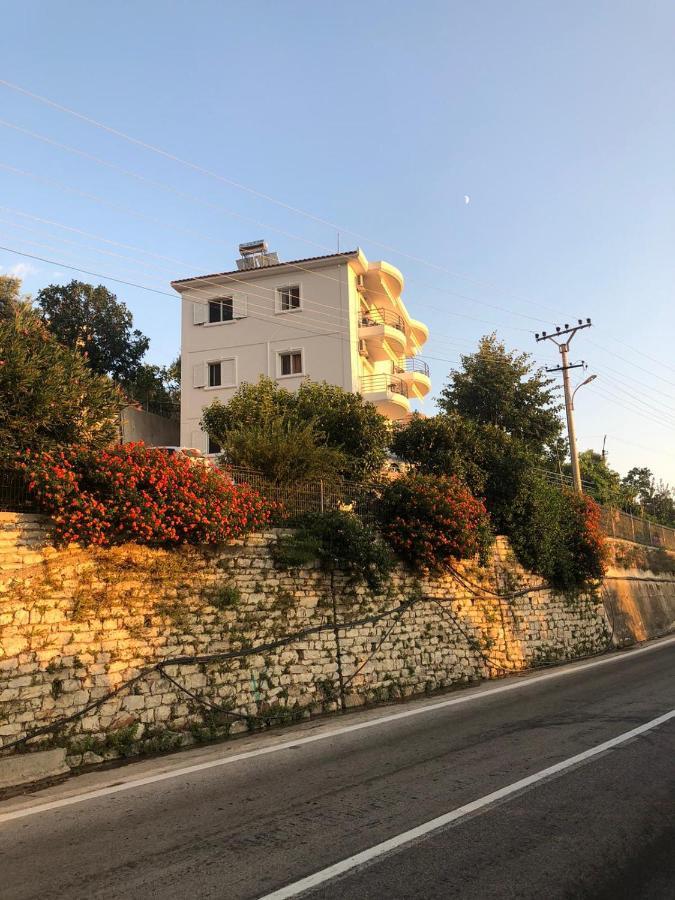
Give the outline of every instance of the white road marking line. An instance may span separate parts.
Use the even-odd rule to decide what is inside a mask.
[[[630,651],[555,670],[550,672],[468,694],[464,694],[442,701],[386,715],[304,737],[298,737],[268,746],[175,769],[170,771],[135,779],[51,801],[18,808],[4,813],[0,812],[0,823],[10,821],[76,804],[218,767],[306,745],[438,710],[521,689],[599,666],[627,660],[643,653],[658,650],[675,642],[674,637]]]
[[[286,900],[306,892],[324,883],[420,839],[473,813],[486,810],[490,806],[529,787],[587,761],[675,718],[675,709],[642,725],[569,758],[471,802],[378,844],[298,881],[264,896],[259,900]]]

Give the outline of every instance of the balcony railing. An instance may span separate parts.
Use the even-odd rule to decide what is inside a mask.
[[[392,371],[394,374],[398,374],[406,372],[419,372],[429,378],[429,366],[425,361],[414,357],[410,358],[406,358],[392,363]]]
[[[364,327],[376,325],[388,325],[398,330],[404,334],[407,334],[406,326],[403,318],[398,314],[388,309],[380,308],[373,308],[361,314],[359,324]]]
[[[361,393],[365,394],[386,392],[399,394],[407,398],[409,395],[408,387],[401,378],[393,374],[376,374],[378,375],[363,376],[360,380]]]

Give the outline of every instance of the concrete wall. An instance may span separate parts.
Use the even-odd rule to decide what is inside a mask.
[[[622,540],[610,540],[609,544],[610,550],[610,563],[603,586],[605,603],[614,634],[614,641],[617,646],[623,646],[653,638],[675,631],[675,553]]]
[[[171,658],[258,647],[315,625],[325,629],[288,644],[234,660],[174,665],[166,670],[181,686],[213,703],[252,717],[306,715],[336,708],[339,686],[336,637],[331,625],[335,598],[338,622],[348,623],[383,614],[380,619],[338,631],[347,705],[412,695],[602,650],[609,639],[603,610],[596,595],[570,600],[541,587],[540,579],[523,571],[513,558],[506,541],[499,538],[489,565],[462,564],[463,585],[450,576],[421,580],[399,570],[384,593],[376,596],[338,576],[334,581],[316,569],[284,572],[275,567],[270,552],[277,533],[257,535],[218,550],[161,551],[131,545],[107,550],[52,549],[44,523],[39,518],[0,513],[0,748],[34,728],[75,712],[141,673],[141,678],[59,734],[75,758],[77,748],[115,755],[130,737],[152,749],[247,728],[245,721],[209,711],[156,671],[143,674],[146,666]],[[506,602],[489,592],[512,593],[521,588],[525,593]]]
[[[180,429],[179,422],[128,405],[121,412],[121,438],[123,443],[142,441],[149,446],[178,446],[180,439]]]

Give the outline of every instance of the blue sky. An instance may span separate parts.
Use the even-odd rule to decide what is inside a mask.
[[[595,325],[575,339],[573,351],[599,378],[576,396],[579,447],[600,449],[606,433],[610,463],[622,471],[644,464],[675,484],[675,357],[673,353],[675,262],[675,5],[669,0],[591,2],[450,2],[263,0],[253,5],[225,2],[26,2],[3,9],[2,78],[211,170],[226,180],[213,179],[0,85],[0,245],[167,291],[170,278],[231,268],[239,241],[263,237],[286,259],[333,251],[338,243],[335,229],[287,209],[284,203],[341,226],[340,247],[362,246],[370,259],[386,258],[405,272],[408,309],[431,326],[426,352],[437,392],[461,353],[471,352],[481,334],[495,329],[508,345],[533,352],[541,362],[556,364],[554,349],[535,344],[532,331],[590,315]],[[132,308],[137,326],[151,338],[151,361],[168,362],[180,346],[178,303],[169,296],[109,283]],[[0,251],[0,267],[23,274],[28,291],[77,275],[62,267]],[[165,184],[184,197],[29,136],[26,129]],[[279,205],[231,185],[232,180],[282,201]]]

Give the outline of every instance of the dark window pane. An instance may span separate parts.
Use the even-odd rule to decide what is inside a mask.
[[[209,386],[212,387],[221,385],[221,363],[209,363]]]
[[[222,321],[231,321],[233,318],[233,298],[226,298],[221,301],[222,305]]]
[[[280,305],[282,311],[286,311],[300,307],[300,291],[299,286],[290,286],[280,289],[281,304]]]
[[[293,353],[292,356],[292,370],[294,374],[302,373],[302,357],[301,353]]]
[[[289,375],[292,373],[291,366],[291,354],[283,354],[281,357],[281,375]]]
[[[209,303],[209,323],[221,322],[221,300],[210,300]]]

